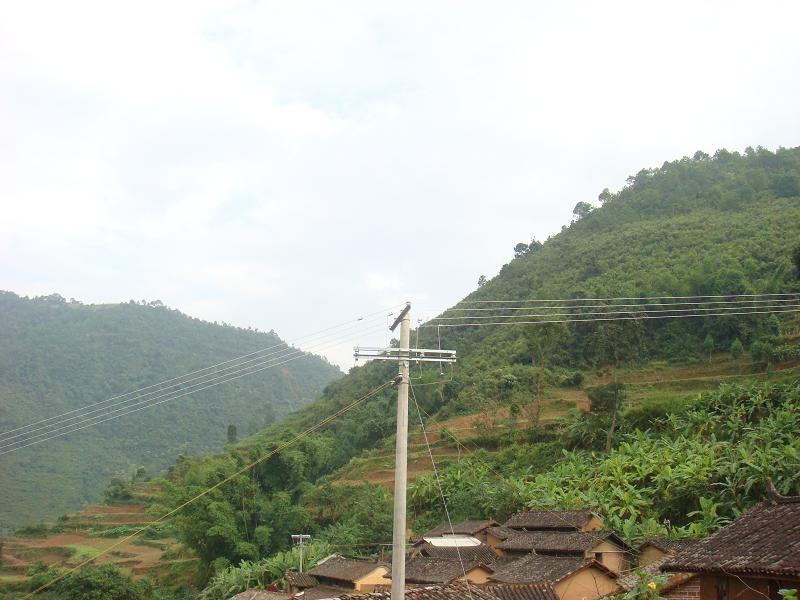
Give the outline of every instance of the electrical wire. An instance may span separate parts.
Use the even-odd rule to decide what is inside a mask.
[[[782,310],[716,313],[676,315],[666,315],[650,316],[646,315],[631,317],[618,317],[583,319],[575,319],[545,320],[505,322],[451,323],[439,323],[425,324],[420,327],[451,327],[482,326],[536,324],[574,323],[591,322],[661,319],[698,318],[718,316],[728,316],[762,314],[770,314],[793,313],[800,312],[800,309],[793,309],[789,310]]]
[[[227,377],[220,381],[178,394],[172,393],[166,398],[157,402],[147,402],[135,409],[132,405],[111,412],[127,411],[113,416],[106,416],[111,414],[99,415],[62,427],[45,432],[29,438],[1,446],[0,456],[78,431],[148,408],[226,383],[236,379],[297,360],[306,356],[304,351],[297,350],[293,353],[298,355],[283,361],[257,368],[235,376]],[[358,332],[357,336],[382,330],[382,325],[370,330]],[[341,343],[341,340],[334,340],[327,343],[327,345]],[[352,337],[348,339],[357,339],[357,337]],[[270,362],[278,359],[272,359]]]
[[[229,482],[311,434],[393,384],[394,380],[389,380],[378,386],[340,410],[307,429],[263,456],[239,469],[229,476],[198,494],[151,522],[142,527],[135,532],[123,538],[89,558],[30,592],[25,598],[30,598],[42,591],[52,586],[72,573],[134,538],[154,526],[177,513],[190,504],[196,501]]]
[[[550,299],[510,300],[463,300],[458,304],[475,303],[513,303],[517,304],[527,302],[568,302],[583,301],[640,300],[660,300],[681,299],[704,298],[727,298],[750,297],[778,297],[797,296],[797,293],[790,293],[770,293],[702,295],[672,296],[623,297],[576,298]]]
[[[173,382],[231,363],[277,348],[284,349],[296,344],[303,339],[316,337],[323,333],[348,325],[361,322],[367,317],[372,317],[376,315],[381,315],[387,310],[396,309],[399,305],[395,305],[386,309],[361,316],[354,320],[350,320],[301,336],[290,342],[282,342],[278,344],[257,350],[247,354],[214,364],[182,375],[153,384],[75,409],[0,433],[0,438],[12,433],[50,421],[63,418],[67,415],[100,405]]]
[[[677,302],[664,303],[648,302],[629,304],[600,304],[578,305],[561,305],[502,307],[483,308],[479,307],[467,308],[460,308],[456,307],[446,309],[442,312],[467,312],[490,311],[496,312],[503,311],[536,310],[545,310],[591,308],[623,308],[669,306],[704,305],[726,305],[749,304],[781,303],[796,302],[800,299],[800,293],[791,298],[756,300],[758,299],[747,300],[715,301]]]
[[[196,386],[263,364],[266,359],[277,354],[278,356],[267,360],[278,360],[286,356],[300,353],[305,355],[306,351],[290,346],[285,346],[280,350],[255,358],[226,367],[220,371],[216,371],[195,377],[170,385],[165,388],[153,390],[143,395],[130,398],[93,410],[88,410],[77,409],[69,412],[73,413],[81,411],[81,413],[65,419],[60,419],[58,425],[78,419],[82,419],[91,414],[104,411],[117,406],[124,406],[112,412],[117,412],[132,406],[136,406],[181,390],[166,391],[172,388],[177,388],[185,385],[192,381],[203,380],[188,387]],[[0,436],[0,448],[4,447],[4,443],[14,439],[27,436],[36,431],[53,427],[54,424],[44,425],[8,436]],[[349,331],[355,327],[362,327],[364,323],[375,320],[371,319],[360,323],[351,324],[344,330],[328,333],[310,345],[306,345],[307,349],[317,347],[322,343],[322,339],[335,335],[340,335],[345,331]],[[257,363],[246,367],[242,366],[253,362]],[[48,421],[61,417],[51,417]],[[212,374],[217,376],[209,379]],[[153,398],[152,394],[159,394]]]
[[[738,306],[726,307],[694,308],[682,309],[662,309],[651,311],[646,310],[620,311],[579,312],[565,313],[542,313],[480,316],[472,315],[468,315],[456,317],[434,317],[433,321],[447,320],[480,319],[510,319],[532,317],[545,317],[572,316],[576,317],[619,314],[649,314],[658,315],[672,313],[684,313],[704,311],[730,311],[763,308],[770,308],[758,306],[752,307],[736,305]],[[773,308],[800,308],[800,304],[792,304],[790,305],[783,305]]]
[[[120,409],[79,421],[68,426],[50,430],[27,439],[17,441],[0,447],[1,448],[12,448],[2,451],[0,455],[5,454],[50,440],[80,430],[142,410],[210,388],[252,374],[296,360],[306,357],[305,352],[298,350],[293,352],[296,356],[277,362],[273,362],[282,358],[286,358],[289,354],[266,361],[272,363],[265,366],[252,365],[247,372],[235,376],[227,377],[220,381],[178,394],[176,394],[177,390],[170,393],[166,399],[154,402],[139,403],[146,405],[130,410],[126,410],[136,405],[130,405]],[[380,326],[370,330],[357,332],[361,335],[381,330]],[[332,340],[325,345],[339,344],[341,340]],[[114,416],[106,416],[124,410],[128,411]],[[53,436],[55,431],[69,429]],[[194,385],[201,385],[211,380]],[[32,440],[38,437],[43,439]],[[260,367],[255,369],[252,367]]]
[[[420,422],[420,426],[423,434],[433,469],[436,481],[451,534],[455,536],[453,525],[438,471],[431,448],[420,409],[413,386],[409,379],[409,385]],[[462,571],[466,588],[470,598],[472,598],[470,585],[466,575],[466,571],[462,556],[458,544],[456,544],[455,548]]]

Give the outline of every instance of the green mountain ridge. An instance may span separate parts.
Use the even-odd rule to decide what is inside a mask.
[[[160,302],[92,305],[66,301],[58,295],[29,299],[6,291],[0,294],[0,420],[4,432],[265,348],[289,348],[276,334],[207,323],[163,306]],[[328,382],[342,375],[338,369],[320,357],[305,353],[297,360],[103,423],[49,441],[0,456],[0,525],[8,527],[55,517],[99,499],[111,476],[126,479],[141,465],[152,476],[166,468],[178,455],[219,451],[226,442],[227,426],[234,425],[241,436],[255,431],[314,399]]]
[[[798,291],[799,264],[793,264],[793,251],[800,243],[800,147],[773,152],[760,148],[741,155],[721,150],[712,158],[705,155],[668,162],[661,169],[641,171],[617,194],[601,194],[606,202],[543,243],[536,242],[501,269],[500,273],[453,308],[474,307],[466,302],[491,299],[520,300],[571,298],[638,297],[757,293]],[[627,323],[623,332],[619,323],[570,324],[568,330],[549,352],[550,383],[569,375],[566,371],[593,369],[613,361],[612,348],[602,340],[627,334],[628,359],[698,360],[706,336],[711,335],[718,349],[726,349],[737,338],[747,347],[759,338],[779,333],[776,318],[757,315],[746,317],[717,317]],[[440,391],[420,388],[420,397],[427,412],[449,415],[481,410],[481,398],[496,397],[509,374],[520,384],[503,397],[504,402],[529,398],[534,392],[537,369],[532,363],[538,331],[534,326],[442,328],[421,327],[418,345],[457,350],[459,359],[454,375]],[[341,407],[347,399],[360,396],[392,375],[394,367],[372,362],[329,385],[319,401],[287,417],[285,424],[302,428]],[[374,400],[352,418],[363,425],[352,433],[358,447],[363,449],[394,428],[390,394]],[[420,381],[427,384],[438,378],[438,367],[421,372]],[[340,433],[349,427],[340,421],[330,427]],[[389,415],[377,423],[374,414]]]
[[[653,384],[640,384],[625,402],[621,428],[610,436],[614,463],[621,437],[654,427],[654,447],[658,447],[659,419],[681,417],[700,392],[715,390],[720,377],[771,376],[765,369],[772,362],[790,361],[777,380],[794,385],[798,313],[647,321],[576,323],[555,329],[554,342],[545,344],[546,330],[538,326],[435,328],[436,320],[419,329],[419,347],[440,346],[458,351],[458,364],[442,373],[437,366],[412,370],[412,382],[421,410],[434,421],[479,413],[480,427],[465,435],[497,455],[493,468],[517,477],[488,494],[485,467],[457,461],[442,472],[449,484],[468,481],[472,487],[451,486],[456,518],[497,517],[526,504],[526,491],[559,484],[549,479],[535,485],[526,479],[544,471],[567,473],[572,466],[614,470],[602,461],[607,425],[602,415],[572,416],[555,430],[536,426],[528,411],[536,403],[538,382],[565,412],[580,398],[602,397],[587,387],[610,382],[612,373],[640,368],[655,378],[668,366],[691,381],[693,365],[708,365],[712,354],[750,348],[753,355],[737,359],[707,382],[675,383],[666,394]],[[619,193],[601,193],[601,207],[576,206],[576,220],[544,243],[517,244],[515,259],[456,306],[464,309],[471,300],[520,300],[799,292],[800,262],[796,248],[800,239],[800,148],[769,151],[761,148],[740,154],[723,151],[665,163],[663,168],[639,172]],[[395,427],[395,391],[389,388],[361,403],[297,444],[187,507],[175,520],[182,540],[198,552],[209,573],[244,559],[253,560],[287,548],[289,532],[303,531],[347,548],[389,539],[391,528],[390,498],[384,487],[354,484],[364,472],[349,468],[346,485],[335,484],[341,468],[390,448]],[[377,361],[350,370],[348,375],[327,385],[319,399],[245,441],[224,456],[205,456],[179,462],[169,473],[165,506],[177,506],[254,457],[259,457],[394,377],[396,365]],[[725,520],[703,514],[703,522],[692,526],[691,511],[717,510],[717,503],[698,505],[699,490],[681,490],[681,505],[637,498],[648,514],[621,511],[614,522],[627,528],[632,540],[647,529],[656,533],[659,513],[701,535]],[[423,528],[442,518],[432,480],[411,488],[412,526]],[[769,416],[764,428],[783,427],[774,439],[787,440],[797,395],[790,387],[771,390],[787,412]],[[734,434],[714,448],[703,446],[703,437],[687,425],[684,442],[711,456],[736,456],[741,439]],[[757,389],[737,388],[703,400],[728,418],[728,403],[751,403],[763,393]],[[746,493],[719,505],[728,517],[762,492],[768,461],[758,477],[749,481]],[[784,462],[776,476],[785,491],[798,489]],[[491,431],[490,421],[507,420],[506,434]],[[536,353],[546,345],[544,371]],[[492,510],[480,500],[502,502]],[[567,490],[548,497],[567,499]],[[797,448],[786,445],[787,458]],[[245,507],[241,498],[253,498]]]
[[[635,545],[645,536],[666,535],[662,520],[669,518],[679,536],[699,537],[717,529],[762,497],[769,478],[785,493],[800,493],[800,441],[800,320],[797,313],[538,326],[437,328],[435,319],[419,329],[419,346],[456,349],[459,362],[441,372],[438,365],[412,369],[411,436],[422,462],[428,458],[416,424],[415,398],[432,431],[441,480],[453,519],[492,517],[501,519],[524,507],[601,507],[611,528]],[[470,301],[800,293],[800,148],[771,151],[760,148],[740,154],[721,150],[712,157],[701,153],[637,173],[620,192],[600,194],[601,206],[578,204],[574,221],[546,241],[517,244],[514,259],[455,306],[470,308]],[[319,397],[220,453],[180,457],[159,481],[151,510],[156,513],[182,506],[167,526],[198,560],[181,573],[194,578],[191,594],[211,581],[204,598],[226,598],[239,582],[285,559],[292,532],[310,533],[327,551],[364,555],[391,538],[391,497],[386,487],[370,481],[370,469],[391,470],[397,392],[387,387],[282,451],[276,449],[396,376],[397,365],[375,360],[325,385]],[[410,527],[418,533],[444,519],[437,477],[418,472],[409,490]],[[540,423],[535,411],[540,386],[549,412]],[[207,490],[254,461],[258,464],[207,494]],[[452,425],[466,445],[460,448],[444,431]],[[616,430],[609,425],[617,396]],[[573,410],[580,402],[588,411]]]

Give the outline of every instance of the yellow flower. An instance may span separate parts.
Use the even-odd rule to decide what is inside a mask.
[[[647,587],[651,590],[655,590],[657,586],[656,583],[651,581],[651,582],[648,583]]]

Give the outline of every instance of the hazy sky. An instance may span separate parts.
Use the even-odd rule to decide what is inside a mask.
[[[796,2],[408,2],[40,2],[0,2],[0,287],[30,296],[56,292],[91,303],[155,298],[194,316],[278,331],[286,340],[409,298],[416,302],[416,316],[429,316],[472,291],[479,274],[494,275],[511,256],[514,243],[557,233],[578,200],[594,201],[602,188],[619,189],[629,175],[701,149],[800,146],[800,3]],[[326,351],[334,362],[349,367],[350,340]],[[383,343],[383,334],[362,343]]]

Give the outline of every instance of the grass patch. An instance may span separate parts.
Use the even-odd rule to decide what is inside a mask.
[[[82,544],[70,544],[63,547],[69,549],[72,553],[70,556],[70,562],[75,561],[81,561],[95,556],[101,552],[98,548]]]

